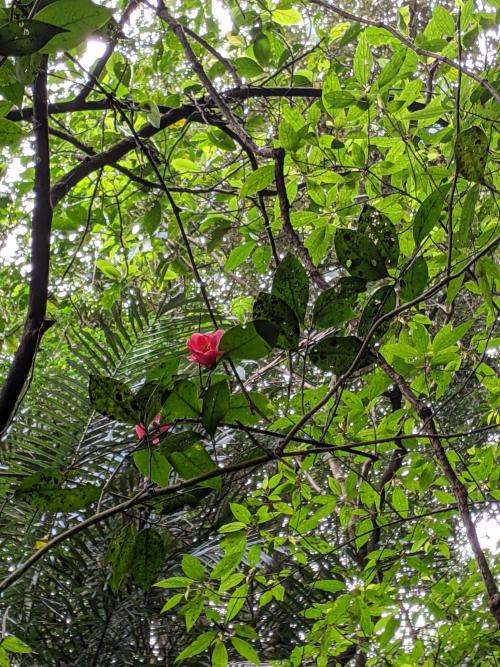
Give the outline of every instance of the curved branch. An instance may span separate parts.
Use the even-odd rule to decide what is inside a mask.
[[[8,575],[0,584],[0,592],[6,589],[21,577],[37,562],[58,545],[77,534],[111,517],[124,512],[137,505],[155,501],[159,498],[167,497],[217,477],[223,477],[232,473],[252,468],[277,460],[273,451],[264,455],[248,460],[229,465],[224,468],[216,469],[170,486],[151,490],[147,488],[135,496],[121,503],[93,515],[87,519],[61,532],[55,536],[41,548],[34,553],[15,570]],[[282,458],[304,457],[317,453],[328,453],[337,448],[330,446],[322,446],[306,449],[280,453]]]

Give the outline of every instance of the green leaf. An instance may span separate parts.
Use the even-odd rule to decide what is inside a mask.
[[[247,598],[248,590],[248,584],[243,584],[234,591],[229,600],[227,607],[225,619],[226,623],[230,621],[235,618],[245,603]]]
[[[264,33],[259,33],[255,39],[253,43],[253,48],[254,54],[257,60],[262,67],[268,66],[270,62],[271,52],[271,44],[269,39]]]
[[[346,108],[353,105],[358,101],[358,97],[349,91],[345,90],[338,90],[323,94],[323,101],[326,109],[329,113],[333,110]]]
[[[327,591],[333,593],[341,591],[346,589],[346,585],[344,582],[337,579],[332,579],[328,580],[321,580],[314,582],[313,587],[315,589]]]
[[[326,224],[313,230],[307,237],[304,243],[305,246],[309,252],[312,261],[315,266],[318,266],[324,258],[330,247],[332,234],[330,225]]]
[[[103,26],[113,16],[113,10],[94,3],[89,0],[58,0],[40,9],[35,18],[60,28],[68,32],[53,37],[43,50],[46,53],[54,53],[58,51],[69,50],[78,46],[92,32]]]
[[[15,491],[15,497],[41,510],[55,512],[71,512],[85,507],[99,499],[100,492],[99,488],[90,484],[86,484],[72,489],[61,487],[65,481],[64,476],[55,469],[45,469],[35,473],[24,479]]]
[[[12,147],[17,145],[24,136],[24,132],[18,123],[2,118],[0,118],[0,145]],[[1,27],[0,32],[1,34]]]
[[[136,399],[130,389],[123,383],[113,378],[91,374],[89,384],[89,392],[90,400],[94,408],[103,415],[121,422],[132,424],[137,424],[141,422],[141,411]]]
[[[171,577],[160,581],[154,584],[155,587],[164,588],[185,588],[189,587],[192,583],[192,579],[187,577],[175,576],[177,577]]]
[[[299,322],[303,323],[305,317],[309,296],[309,281],[307,273],[299,260],[293,255],[289,253],[280,263],[276,270],[274,275],[271,293],[282,300],[291,308],[298,318]]]
[[[197,172],[199,171],[196,163],[189,159],[185,158],[175,158],[169,163],[173,168],[180,173],[186,173]]]
[[[194,383],[186,379],[176,382],[163,407],[163,412],[168,415],[169,419],[180,418],[199,417],[201,410],[201,401],[198,395],[198,389]]]
[[[326,328],[337,325],[356,316],[352,308],[360,293],[366,289],[366,282],[360,278],[348,277],[339,279],[334,287],[329,288],[320,294],[315,303],[313,313],[313,323],[316,328]]]
[[[181,662],[187,658],[198,655],[207,649],[216,635],[216,631],[207,631],[200,635],[179,654],[175,661],[176,663]]]
[[[121,280],[122,276],[120,272],[110,261],[103,259],[95,261],[96,267],[105,275],[112,280],[118,281]]]
[[[243,184],[240,191],[240,198],[243,199],[244,197],[252,195],[264,189],[274,181],[274,164],[270,164],[258,168],[250,174]]]
[[[241,522],[245,525],[250,525],[252,522],[252,517],[250,511],[244,506],[238,503],[230,503],[230,508],[232,513],[237,520]]]
[[[479,126],[473,126],[465,130],[461,131],[457,137],[455,145],[455,156],[458,173],[467,180],[479,183],[484,183],[484,174],[488,156],[489,142],[485,133]]]
[[[252,252],[256,245],[254,241],[250,241],[244,244],[234,247],[224,265],[224,271],[232,271],[244,262],[249,256]]]
[[[184,605],[181,612],[184,616],[185,621],[186,629],[189,632],[196,622],[204,608],[205,602],[203,595],[200,593],[191,598],[188,603]]]
[[[380,317],[389,313],[396,307],[396,292],[392,286],[384,286],[376,291],[370,298],[362,313],[358,326],[358,335],[363,338],[367,335],[373,325]],[[378,326],[373,335],[372,340],[382,337],[387,331],[391,322],[387,320]]]
[[[398,237],[395,227],[388,217],[373,207],[368,206],[364,206],[358,222],[358,231],[364,234],[375,244],[386,264],[392,267],[397,266],[400,251]]]
[[[64,29],[55,25],[50,25],[42,20],[26,19],[27,20],[9,22],[0,27],[0,55],[5,56],[23,56],[32,54],[40,50],[47,42],[60,33],[64,32]]]
[[[276,23],[283,26],[294,25],[298,24],[302,19],[301,14],[295,9],[277,9],[272,11],[272,20]]]
[[[338,229],[335,235],[335,249],[339,263],[354,276],[369,281],[381,279],[387,276],[387,270],[382,256],[373,242],[365,235],[360,232],[348,229]]]
[[[392,85],[401,78],[399,75],[403,64],[405,60],[408,49],[403,45],[399,45],[394,50],[392,56],[382,70],[375,82],[377,88],[381,91],[386,87]]]
[[[179,593],[174,595],[173,595],[164,605],[161,610],[160,613],[164,613],[169,610],[176,606],[180,602],[185,599],[183,593]],[[154,585],[158,586],[160,582],[156,584]]]
[[[252,58],[245,56],[243,57],[239,57],[234,60],[234,64],[236,68],[238,73],[243,77],[254,78],[252,77],[260,76],[264,71],[258,62]]]
[[[168,455],[169,460],[175,470],[183,479],[188,480],[201,475],[208,473],[217,468],[216,464],[208,453],[200,443],[196,443],[181,451],[175,451]],[[215,477],[201,483],[202,486],[219,490],[221,486],[221,481],[220,477]]]
[[[181,565],[183,571],[186,576],[193,580],[198,581],[203,581],[205,577],[205,572],[204,567],[200,560],[196,557],[190,554],[184,554],[182,558]]]
[[[202,423],[207,432],[211,435],[214,435],[218,425],[223,419],[229,409],[230,401],[230,392],[228,383],[225,380],[211,385],[207,391],[203,399],[202,418]]]
[[[459,230],[456,236],[457,244],[463,247],[467,246],[471,237],[471,232],[476,210],[476,205],[478,201],[480,189],[478,185],[474,185],[467,193],[464,201],[462,207]]]
[[[461,340],[473,324],[473,320],[469,320],[452,329],[451,323],[446,325],[436,333],[432,343],[432,350],[434,354],[451,346],[454,345]]]
[[[219,350],[223,351],[225,355],[233,360],[238,360],[242,359],[253,360],[259,359],[267,355],[272,349],[276,343],[279,331],[277,327],[270,322],[264,321],[254,321],[244,325],[239,325],[228,330],[224,334],[219,345]]]
[[[280,144],[285,150],[295,152],[300,146],[300,138],[293,125],[284,118],[279,125],[279,129],[278,136]]]
[[[119,589],[125,576],[130,570],[134,557],[135,542],[137,531],[133,525],[125,525],[111,541],[108,548],[106,559],[111,565],[112,569],[112,573],[110,584],[112,591],[116,593]]]
[[[226,648],[223,642],[217,639],[212,650],[211,663],[212,667],[227,667],[228,663],[228,653]]]
[[[362,86],[366,86],[369,80],[372,64],[372,57],[369,44],[365,32],[364,32],[359,35],[357,48],[356,48],[353,65],[354,76]]]
[[[135,541],[133,561],[130,569],[135,582],[145,591],[150,588],[157,577],[165,560],[165,547],[160,533],[154,529],[150,528],[146,528],[138,533]]]
[[[8,654],[0,645],[0,667],[10,667],[10,659]]]
[[[32,653],[32,649],[25,643],[20,639],[12,635],[4,637],[0,644],[1,648],[11,653],[24,654],[28,654]]]
[[[277,326],[279,330],[279,334],[276,341],[276,347],[287,350],[294,350],[298,347],[300,332],[300,327],[296,315],[288,305],[283,300],[276,296],[262,292],[260,292],[254,303],[253,310],[253,316],[255,320],[269,320]]]
[[[160,486],[165,486],[168,484],[171,467],[165,457],[158,450],[156,445],[153,445],[149,448],[145,448],[134,452],[133,457],[134,463],[141,474]]]
[[[448,183],[439,187],[428,196],[421,205],[416,214],[413,221],[413,235],[415,244],[419,245],[438,222],[441,214],[446,203],[446,196],[451,186]]]
[[[238,637],[232,637],[231,642],[235,650],[246,660],[250,662],[255,665],[260,665],[260,661],[257,653],[249,643],[242,639]]]
[[[325,338],[318,343],[310,350],[309,355],[311,362],[320,369],[326,371],[330,371],[337,375],[341,375],[349,369],[357,355],[362,345],[360,340],[353,336],[342,337],[330,336]],[[355,370],[356,370],[374,363],[374,357],[369,352],[365,350],[357,364]]]
[[[393,491],[391,500],[394,508],[396,512],[398,512],[405,519],[408,515],[409,503],[408,498],[404,490],[398,485]]]
[[[425,289],[427,285],[429,276],[427,264],[423,257],[419,256],[412,264],[408,270],[403,273],[401,280],[400,298],[402,302],[410,301],[419,296]]]
[[[158,107],[154,100],[150,99],[148,103],[150,111],[147,115],[148,120],[156,129],[160,129],[161,119],[161,115]]]
[[[146,231],[152,236],[159,226],[161,221],[161,215],[162,211],[160,202],[156,201],[150,209],[145,212],[143,222],[143,226]]]

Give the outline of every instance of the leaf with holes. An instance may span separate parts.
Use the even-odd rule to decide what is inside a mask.
[[[228,383],[224,380],[210,386],[203,399],[202,418],[202,423],[207,432],[211,435],[214,435],[218,425],[222,420],[228,411],[230,404],[230,392]]]
[[[125,576],[129,571],[134,558],[135,541],[137,532],[133,525],[125,525],[113,538],[108,547],[106,558],[107,562],[111,563],[112,573],[110,584],[111,588],[115,593],[118,591]]]
[[[55,469],[46,469],[37,472],[24,479],[15,491],[15,497],[19,500],[23,501],[40,510],[54,512],[72,512],[83,508],[96,501],[100,494],[100,489],[94,485],[86,484],[73,488],[63,488],[65,477]]]
[[[122,422],[132,424],[136,424],[141,422],[141,411],[136,399],[130,389],[123,383],[113,378],[102,376],[90,374],[89,391],[90,401],[95,409],[102,414],[112,419]]]
[[[484,131],[479,126],[473,126],[465,130],[461,131],[457,137],[455,145],[455,156],[458,173],[466,179],[473,182],[484,183],[484,174],[488,155],[489,141]]]
[[[336,231],[334,243],[337,256],[339,263],[353,276],[369,281],[377,280],[385,277],[388,275],[386,266],[383,257],[371,239],[361,232],[348,229],[340,229]]]
[[[358,335],[364,338],[368,333],[373,325],[380,317],[389,313],[395,308],[396,302],[396,294],[393,286],[384,286],[376,291],[370,298],[362,313],[358,326]],[[373,335],[372,340],[382,337],[387,331],[391,322],[387,320],[378,326]]]
[[[300,331],[300,327],[296,316],[290,307],[280,298],[271,294],[260,292],[254,303],[253,310],[253,317],[257,320],[268,320],[274,323],[279,329],[279,334],[276,341],[276,347],[287,350],[293,349],[297,349],[299,340]]]
[[[399,242],[395,226],[388,217],[373,207],[368,206],[364,206],[358,222],[358,231],[366,235],[376,246],[385,261],[389,266],[393,267],[397,266],[400,251],[399,246]]]
[[[282,300],[291,308],[298,318],[299,322],[303,324],[309,298],[309,281],[307,273],[299,260],[293,254],[287,254],[275,271],[271,293]]]
[[[55,36],[66,31],[62,28],[39,20],[23,20],[21,21],[10,22],[0,26],[0,55],[5,56],[23,56],[32,54],[38,51]]]
[[[137,534],[135,542],[133,559],[130,570],[135,581],[144,591],[150,588],[156,579],[160,571],[165,559],[165,548],[163,540],[159,532],[151,528],[146,528]]]
[[[358,354],[362,344],[360,340],[353,336],[343,337],[331,336],[322,340],[311,349],[309,354],[311,362],[320,369],[326,371],[330,371],[338,375],[345,373],[351,366],[354,360]],[[365,350],[357,363],[355,370],[359,369],[374,363],[375,359],[371,353]]]
[[[358,297],[358,295],[366,289],[366,282],[360,278],[346,277],[338,280],[336,285],[326,290],[319,295],[315,303],[313,313],[313,322],[316,328],[325,328],[337,325],[356,316],[352,308]]]

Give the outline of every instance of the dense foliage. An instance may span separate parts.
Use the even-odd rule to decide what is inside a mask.
[[[498,0],[434,5],[351,2],[340,7],[327,0],[158,0],[0,0],[0,483],[1,579],[0,666],[213,665],[450,667],[499,665],[500,569],[491,532],[500,499],[497,426],[500,420],[498,372],[499,111],[500,76],[496,67]]]

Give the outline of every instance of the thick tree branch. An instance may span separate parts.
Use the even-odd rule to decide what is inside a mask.
[[[279,87],[243,86],[226,90],[219,93],[220,97],[228,103],[253,99],[278,97],[289,98],[318,99],[322,97],[322,88],[316,87]],[[70,101],[53,103],[48,104],[48,116],[63,114],[106,110],[114,108],[107,98],[93,101],[79,101],[77,97]],[[33,107],[26,107],[19,110],[12,110],[5,116],[9,121],[30,121],[33,116]],[[409,111],[417,111],[426,107],[428,103],[413,102],[407,106]],[[197,101],[197,107],[214,107],[214,103],[205,97]],[[169,112],[173,108],[158,104],[159,111],[163,114]],[[146,112],[147,108],[131,104],[130,110]],[[187,108],[191,109],[193,105],[189,104]]]
[[[50,239],[52,219],[52,207],[50,199],[50,161],[47,104],[47,70],[48,58],[43,55],[34,85],[33,102],[34,147],[35,153],[34,208],[33,206],[31,237],[31,270],[28,311],[21,339],[8,373],[0,392],[0,435],[4,432],[10,422],[30,374],[41,338],[54,322],[45,319],[48,293],[50,250]]]

